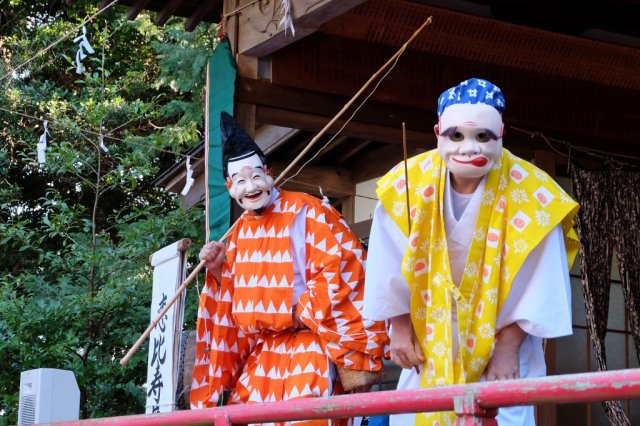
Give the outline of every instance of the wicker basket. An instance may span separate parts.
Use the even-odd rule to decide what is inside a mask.
[[[378,371],[352,370],[341,366],[337,366],[337,371],[343,388],[345,392],[349,392],[355,389],[358,389],[365,392],[369,390],[374,385],[382,381],[385,377],[384,366]]]

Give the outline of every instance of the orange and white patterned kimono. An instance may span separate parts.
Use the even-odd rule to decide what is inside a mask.
[[[339,213],[327,203],[307,194],[275,190],[273,203],[258,217],[244,212],[227,243],[226,258],[222,268],[222,283],[217,291],[214,278],[209,273],[200,300],[197,328],[198,337],[191,395],[192,408],[212,407],[217,404],[223,390],[231,390],[230,404],[264,402],[324,396],[340,393],[340,384],[334,382],[336,365],[359,370],[379,371],[382,366],[382,359],[388,340],[384,323],[365,320],[361,315],[363,301],[365,252]],[[295,330],[293,319],[294,310],[307,328]],[[328,424],[325,420],[304,424]]]

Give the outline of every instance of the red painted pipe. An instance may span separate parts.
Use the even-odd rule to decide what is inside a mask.
[[[466,395],[474,396],[480,406],[488,408],[517,405],[530,405],[544,403],[573,403],[640,398],[640,368],[614,371],[553,376],[533,379],[524,379],[462,385],[455,385],[408,391],[386,391],[321,398],[304,399],[280,402],[229,406],[199,410],[190,410],[159,414],[127,416],[58,423],[60,425],[74,425],[103,424],[141,426],[215,424],[215,426],[263,422],[286,421],[309,419],[338,418],[397,413],[443,411],[454,410],[454,397]]]

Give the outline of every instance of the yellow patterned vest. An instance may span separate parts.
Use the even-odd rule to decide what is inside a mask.
[[[543,171],[503,149],[502,158],[488,175],[476,223],[470,248],[461,284],[455,286],[451,275],[443,215],[444,195],[447,170],[436,149],[408,159],[408,186],[406,182],[403,162],[397,165],[379,180],[377,192],[379,199],[400,230],[408,237],[408,244],[402,261],[402,272],[410,287],[412,323],[426,359],[421,380],[421,387],[477,382],[488,363],[493,345],[497,314],[508,295],[514,278],[528,255],[556,225],[562,224],[570,269],[579,248],[579,241],[573,229],[573,220],[579,206]],[[449,413],[420,413],[416,415],[416,425],[452,425],[456,415]],[[452,354],[452,296],[456,303],[458,320],[459,350],[455,360]],[[406,192],[409,187],[411,227],[408,231]]]

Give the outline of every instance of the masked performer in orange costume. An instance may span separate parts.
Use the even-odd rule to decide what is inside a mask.
[[[384,323],[366,320],[362,315],[365,253],[358,240],[341,216],[328,202],[303,193],[290,192],[275,188],[268,161],[260,149],[229,114],[222,113],[223,169],[230,195],[245,209],[225,247],[220,241],[205,244],[200,254],[207,268],[207,283],[201,295],[197,328],[198,338],[191,396],[192,409],[215,406],[224,390],[229,390],[231,404],[278,401],[334,395],[342,392],[342,385],[337,378],[337,369],[368,372],[381,371],[385,346],[388,342]],[[327,425],[329,420],[302,422],[302,424]]]

